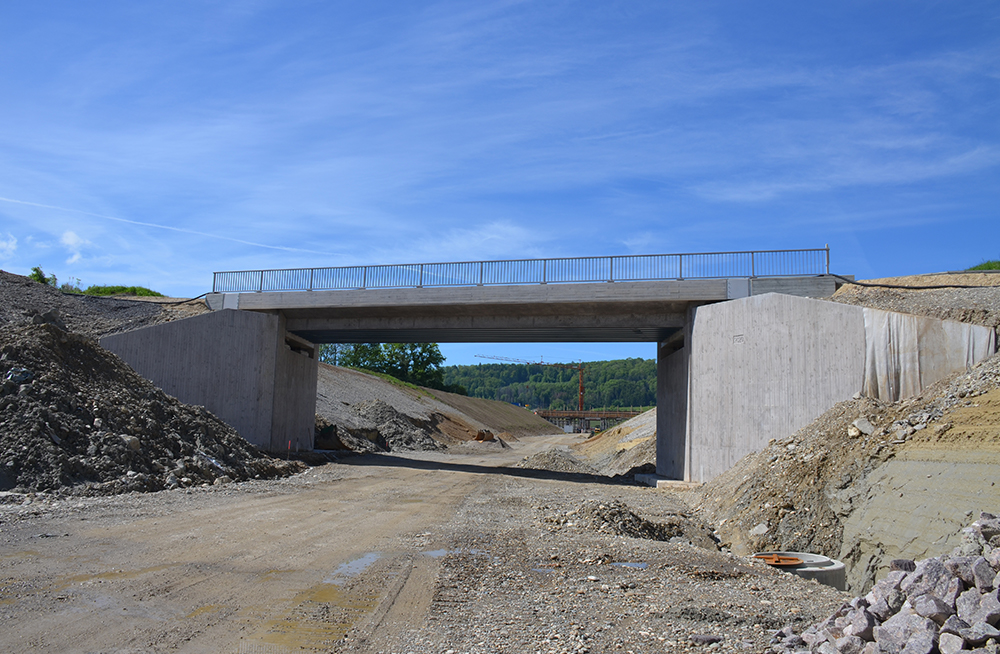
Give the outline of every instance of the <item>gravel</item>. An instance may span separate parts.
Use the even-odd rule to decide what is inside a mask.
[[[944,285],[977,286],[981,288],[955,288],[920,290],[915,289],[868,287],[850,284],[842,286],[830,299],[837,302],[980,325],[996,328],[1000,326],[1000,274],[983,272],[979,273],[951,273],[871,280],[867,282],[901,286],[923,286]]]

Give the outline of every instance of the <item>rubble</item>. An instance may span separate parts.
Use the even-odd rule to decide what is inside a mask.
[[[445,449],[445,446],[437,442],[431,435],[430,431],[417,424],[408,416],[400,412],[382,400],[377,398],[372,400],[356,404],[351,407],[354,412],[367,421],[375,425],[382,446],[387,450],[417,450],[432,451]]]
[[[867,594],[844,604],[827,619],[809,627],[797,635],[790,628],[777,632],[772,639],[771,653],[780,654],[806,651],[845,654],[874,654],[878,652],[893,654],[953,654],[966,650],[997,653],[1000,649],[1000,531],[1000,517],[985,512],[965,530],[963,543],[948,556],[930,558],[919,561],[899,561],[893,570],[875,584]]]
[[[234,481],[289,475],[300,470],[302,464],[273,459],[240,437],[237,432],[202,407],[184,405],[142,378],[89,337],[64,331],[50,321],[32,325],[7,326],[0,334],[0,448],[0,490],[17,494],[40,492],[80,495],[102,495],[134,491],[150,491],[214,483],[222,478]]]

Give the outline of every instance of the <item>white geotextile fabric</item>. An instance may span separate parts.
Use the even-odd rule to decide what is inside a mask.
[[[975,364],[996,352],[996,335],[993,328],[866,308],[864,314],[866,346],[865,373],[862,393],[870,397],[891,401],[916,395],[924,388],[950,374],[967,371]]]

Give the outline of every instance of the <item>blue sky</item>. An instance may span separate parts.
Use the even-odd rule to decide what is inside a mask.
[[[834,271],[864,278],[959,269],[1000,255],[1000,8],[996,2],[408,2],[45,2],[0,4],[0,268],[23,275],[38,264],[48,273],[89,284],[140,284],[180,297],[208,291],[215,270],[621,254],[830,247]],[[553,360],[655,355],[651,346],[444,346],[449,363],[474,362],[473,353]]]

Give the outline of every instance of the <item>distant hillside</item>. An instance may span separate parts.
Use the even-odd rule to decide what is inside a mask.
[[[573,369],[533,364],[485,364],[442,367],[445,385],[462,385],[471,397],[496,400],[529,406],[533,409],[577,409],[578,373]],[[621,360],[584,362],[585,409],[656,406],[656,361],[648,359],[630,358]]]

